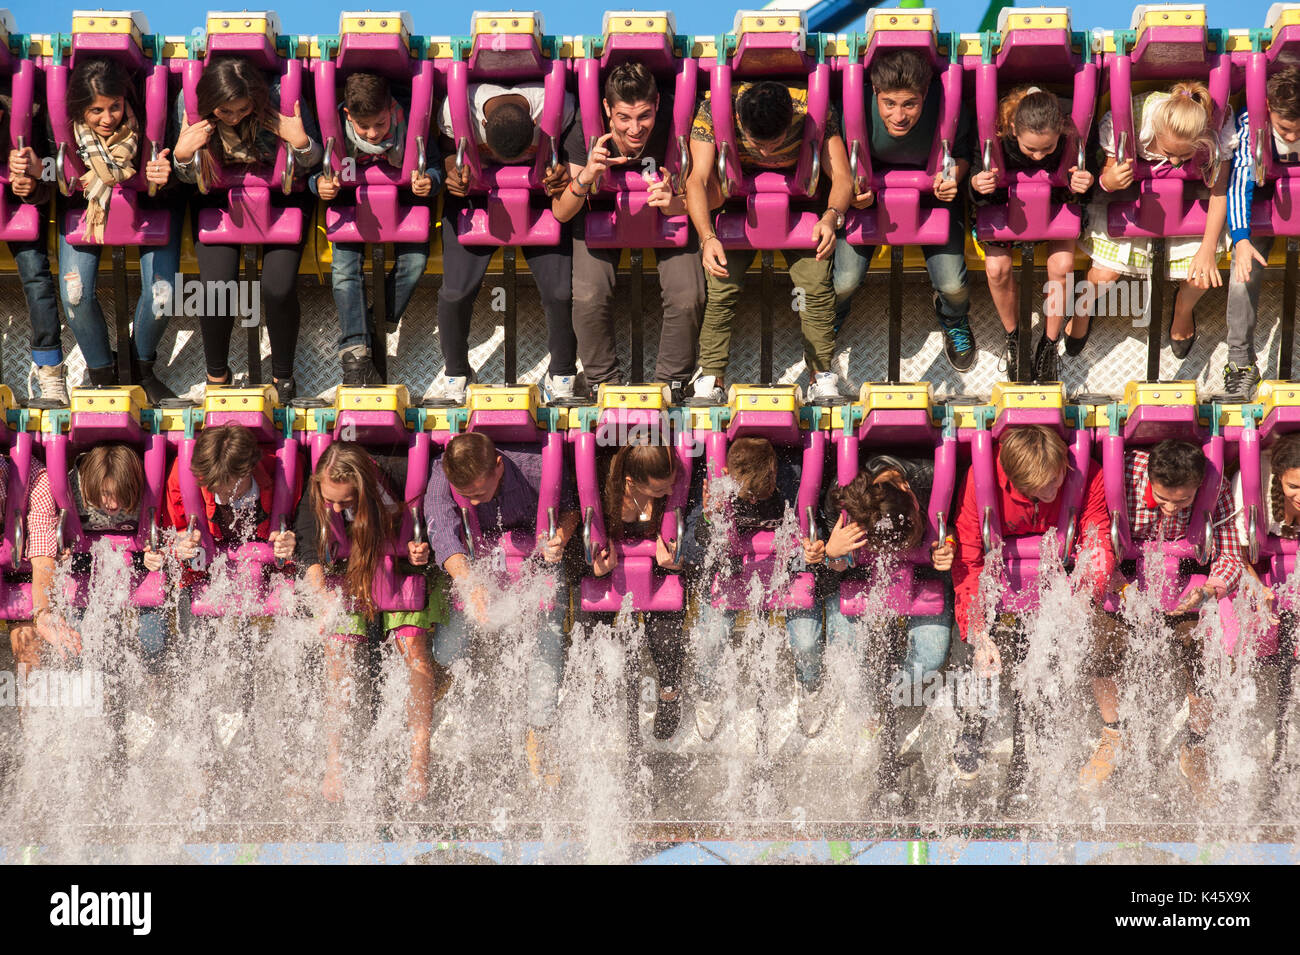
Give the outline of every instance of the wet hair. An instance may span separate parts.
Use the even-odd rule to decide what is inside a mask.
[[[74,122],[84,123],[86,111],[91,107],[98,96],[121,99],[139,116],[134,87],[125,69],[117,60],[104,57],[95,57],[79,61],[69,77],[67,91],[67,109]]]
[[[658,94],[657,84],[653,75],[645,65],[638,61],[627,61],[614,68],[607,76],[604,87],[604,100],[612,106],[617,103],[635,103],[654,100]]]
[[[1291,121],[1300,119],[1300,67],[1288,66],[1269,76],[1266,87],[1266,97],[1269,110],[1277,114],[1280,118]]]
[[[351,118],[365,118],[376,117],[389,111],[392,100],[389,83],[385,77],[369,73],[353,73],[347,77],[344,86],[344,105]]]
[[[1158,106],[1152,121],[1153,132],[1157,137],[1162,135],[1195,146],[1196,155],[1206,157],[1200,168],[1203,181],[1211,187],[1217,178],[1221,158],[1217,138],[1210,128],[1213,116],[1213,102],[1207,87],[1198,80],[1176,83],[1170,90],[1170,97]]]
[[[1148,461],[1148,477],[1151,482],[1172,489],[1177,488],[1198,487],[1204,479],[1206,468],[1205,455],[1199,446],[1187,441],[1168,439],[1160,442],[1150,449]]]
[[[477,432],[469,432],[457,435],[449,441],[441,459],[443,471],[449,483],[458,490],[469,487],[485,477],[495,468],[499,455],[496,446],[487,435]]]
[[[1064,440],[1058,432],[1044,425],[1024,425],[1008,429],[999,443],[999,461],[1005,473],[1016,489],[1025,494],[1030,494],[1044,488],[1064,472],[1067,465],[1067,448]]]
[[[262,458],[262,450],[251,430],[237,423],[202,428],[195,442],[191,466],[192,472],[201,485],[209,489],[216,487],[228,487],[252,473]]]
[[[251,107],[250,113],[241,120],[235,128],[240,142],[250,149],[260,152],[257,139],[262,130],[274,130],[278,129],[277,108],[270,103],[270,90],[265,74],[243,56],[216,56],[204,70],[196,86],[198,113],[203,118],[213,117],[217,108],[234,101],[247,98]],[[221,136],[213,136],[208,144],[216,160],[227,162]],[[270,155],[263,155],[263,161],[269,161]]]
[[[728,475],[739,484],[740,493],[757,500],[764,500],[775,492],[775,469],[777,461],[775,450],[768,439],[756,437],[741,437],[732,442],[727,450],[726,461]]]
[[[874,57],[870,69],[870,80],[875,93],[905,90],[914,92],[924,96],[928,91],[933,75],[931,64],[916,51],[899,49],[884,52]]]
[[[875,553],[893,553],[913,548],[919,545],[924,536],[925,528],[915,496],[892,482],[875,482],[880,475],[862,471],[848,485],[838,486],[831,492],[834,511],[843,510],[851,521],[862,527],[866,537],[866,546]]]
[[[1290,470],[1300,468],[1300,433],[1289,433],[1279,438],[1273,445],[1270,452],[1270,464],[1272,475],[1269,488],[1269,507],[1271,514],[1271,522],[1285,524],[1285,500],[1282,489],[1282,476]]]
[[[528,110],[514,103],[505,103],[495,108],[485,122],[485,138],[488,146],[496,158],[503,162],[519,159],[527,151],[534,141],[536,127]]]
[[[101,509],[104,492],[112,493],[123,512],[134,512],[140,504],[144,482],[143,468],[138,451],[122,443],[108,443],[93,448],[78,458],[76,468],[83,502],[89,507]]]
[[[622,512],[627,478],[635,484],[645,485],[652,481],[676,480],[680,462],[667,445],[634,444],[621,447],[611,459],[605,483],[603,502],[607,536],[614,541],[623,537]],[[652,522],[657,526],[662,519],[665,499],[655,498],[652,504]]]
[[[396,539],[399,527],[398,512],[385,506],[379,468],[368,451],[357,443],[336,441],[329,446],[318,461],[310,482],[310,502],[323,537],[327,534],[331,519],[330,509],[321,492],[321,482],[326,479],[349,486],[356,494],[352,520],[348,526],[350,548],[345,575],[346,592],[352,601],[354,611],[372,619],[378,611],[374,603],[373,580],[389,541]]]
[[[736,114],[743,132],[752,139],[767,142],[785,134],[790,128],[794,119],[794,105],[788,88],[782,83],[766,79],[749,87],[736,99]]]
[[[1022,85],[1011,90],[1000,100],[998,113],[997,134],[1004,139],[1025,132],[1069,136],[1075,133],[1073,121],[1063,110],[1059,98],[1050,91],[1035,88],[1029,85]]]

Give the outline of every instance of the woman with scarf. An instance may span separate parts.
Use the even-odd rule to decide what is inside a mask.
[[[140,161],[143,117],[132,81],[121,63],[104,57],[80,60],[69,76],[67,103],[78,153],[86,171],[79,177],[86,205],[81,234],[60,234],[59,257],[60,293],[67,319],[85,359],[89,381],[94,385],[118,385],[116,359],[110,345],[106,321],[95,293],[105,227],[115,188],[136,176]],[[151,404],[176,396],[153,374],[158,345],[167,323],[172,284],[179,269],[180,211],[173,211],[171,233],[165,246],[140,246],[139,257],[142,292],[135,311],[131,355],[135,381],[144,387]],[[169,150],[163,147],[157,157],[143,162],[149,184],[166,187],[170,174]],[[143,207],[150,202],[146,194],[137,197]]]
[[[310,188],[327,202],[334,202],[343,188],[357,184],[356,167],[383,162],[399,172],[404,164],[408,127],[405,107],[390,90],[388,79],[373,73],[352,73],[345,81],[339,121],[344,131],[344,154],[352,165],[340,171],[322,172],[311,178]],[[332,264],[332,286],[340,323],[339,353],[344,385],[368,386],[382,383],[386,377],[386,340],[375,333],[374,320],[366,303],[362,264],[365,243],[333,243]],[[391,303],[391,324],[399,322],[428,261],[429,241],[394,244],[395,267],[387,278],[385,301]],[[441,158],[435,142],[430,142],[426,174],[413,169],[409,184],[415,199],[426,202],[441,188]],[[428,128],[417,131],[429,140]]]
[[[323,155],[315,117],[302,100],[296,101],[292,117],[279,112],[280,90],[278,81],[268,84],[266,76],[244,56],[214,57],[196,84],[199,121],[190,126],[186,120],[183,94],[177,97],[174,111],[181,130],[172,159],[178,178],[185,182],[211,182],[217,166],[232,172],[254,170],[274,164],[281,141],[291,150],[299,174],[305,175],[320,163]],[[300,320],[300,306],[296,288],[299,265],[309,230],[306,225],[295,244],[261,245],[262,263],[259,298],[265,299],[273,378],[280,404],[286,405],[296,394],[293,372]],[[209,384],[230,384],[229,349],[235,318],[230,296],[223,296],[224,306],[202,317],[201,328]],[[195,242],[201,283],[235,283],[239,278],[241,246]],[[225,190],[219,189],[197,201],[221,209],[229,203]],[[297,192],[286,201],[299,205],[309,219],[310,194]]]

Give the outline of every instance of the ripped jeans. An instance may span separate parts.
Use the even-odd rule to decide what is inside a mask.
[[[113,364],[113,352],[110,344],[107,323],[96,294],[96,284],[103,246],[71,245],[64,234],[59,239],[58,288],[68,323],[74,334],[88,368],[104,368]],[[151,362],[156,359],[158,345],[169,319],[173,298],[172,286],[178,273],[181,229],[173,227],[168,244],[163,246],[143,246],[139,248],[141,292],[135,311],[133,326],[133,355],[138,360]],[[160,284],[156,294],[154,288],[155,280]]]

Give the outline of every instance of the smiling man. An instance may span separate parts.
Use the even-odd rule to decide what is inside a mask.
[[[615,278],[621,249],[590,248],[586,243],[584,209],[600,178],[609,171],[625,170],[639,174],[647,182],[648,202],[664,216],[683,216],[686,202],[675,193],[665,165],[672,145],[673,98],[659,93],[654,77],[642,62],[627,61],[611,70],[605,81],[603,107],[608,129],[585,130],[580,115],[565,134],[564,150],[571,157],[587,157],[585,165],[569,162],[570,186],[553,200],[553,212],[560,221],[573,220],[573,324],[580,358],[590,386],[625,383],[618,357],[614,312]],[[663,298],[663,317],[654,380],[680,386],[688,379],[695,366],[695,350],[706,293],[697,240],[692,233],[684,247],[654,250]]]
[[[872,92],[869,120],[870,152],[874,168],[926,168],[940,121],[941,89],[927,60],[913,50],[894,50],[875,56],[870,69]],[[951,150],[954,166],[946,175],[944,169],[936,172],[931,189],[931,203],[952,204],[948,239],[944,244],[921,247],[934,291],[934,310],[945,337],[945,353],[954,370],[967,371],[974,363],[977,348],[969,323],[969,292],[965,261],[964,215],[957,200],[960,183],[966,178],[973,152],[970,111],[963,105]],[[836,331],[841,327],[849,312],[853,296],[862,283],[876,250],[873,246],[855,246],[841,233],[834,256],[834,287],[836,299]],[[876,199],[868,183],[866,191],[855,195],[852,206],[867,209]]]

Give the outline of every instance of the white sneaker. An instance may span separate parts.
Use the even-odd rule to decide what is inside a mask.
[[[245,719],[243,712],[238,710],[231,712],[217,710],[213,712],[215,734],[223,748],[228,748],[244,725]]]
[[[205,377],[204,381],[199,382],[179,397],[198,405],[204,405],[206,398],[206,394],[209,384]],[[244,389],[249,387],[247,373],[242,373],[232,374],[230,383],[212,383],[213,389]]]
[[[693,397],[697,400],[706,400],[715,405],[721,405],[726,403],[726,396],[722,388],[718,385],[716,376],[706,375],[699,375],[693,381]]]
[[[721,698],[710,700],[700,697],[693,702],[697,732],[703,741],[710,741],[716,736],[725,716],[725,700]]]
[[[804,738],[812,739],[819,735],[825,723],[830,693],[822,687],[812,691],[807,690],[803,685],[799,683],[797,721]]]
[[[132,709],[126,715],[123,728],[128,758],[135,760],[144,751],[156,736],[158,728],[157,721],[144,712]]]
[[[542,388],[543,397],[546,403],[552,403],[558,400],[571,400],[576,397],[577,375],[567,375],[552,377],[549,373],[545,376]]]
[[[64,363],[53,366],[35,366],[35,377],[41,392],[40,397],[49,400],[55,400],[65,407],[69,401],[64,372]]]
[[[425,396],[426,401],[432,400],[459,404],[464,402],[469,384],[472,376],[448,376],[440,373],[436,379],[431,384]]]
[[[839,376],[832,372],[816,372],[807,393],[808,401],[837,399],[843,396],[839,386]]]

